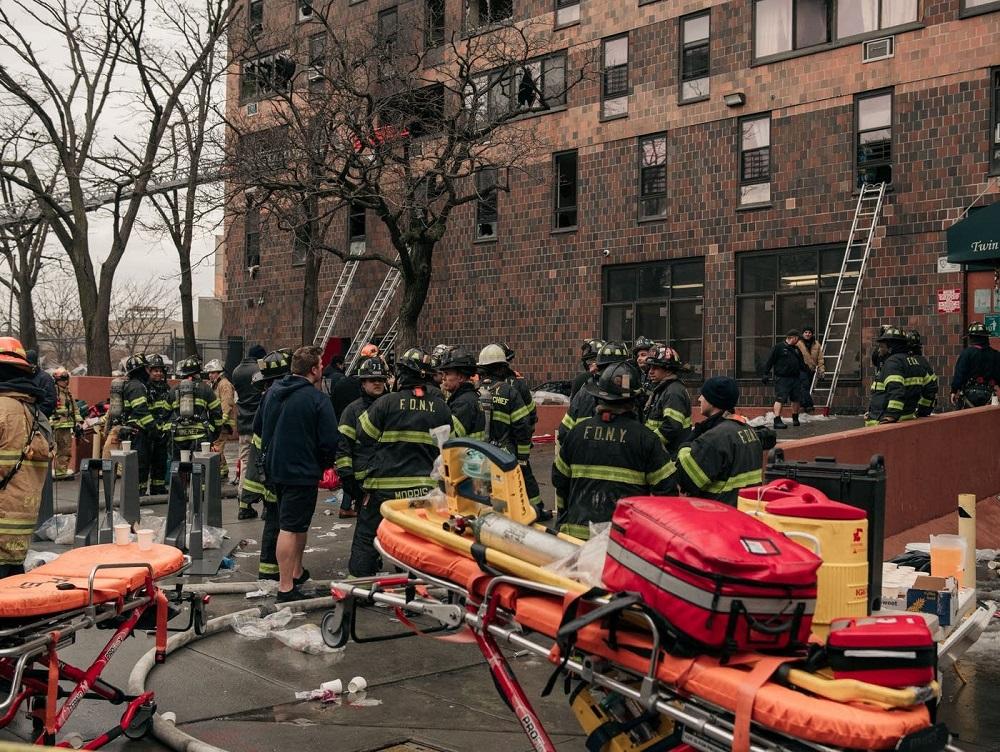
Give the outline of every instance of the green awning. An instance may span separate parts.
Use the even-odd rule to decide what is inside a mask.
[[[972,213],[947,229],[948,262],[955,263],[1000,262],[1000,201]]]

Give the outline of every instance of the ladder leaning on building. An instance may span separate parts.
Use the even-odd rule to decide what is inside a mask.
[[[881,216],[886,188],[886,183],[866,184],[862,185],[850,231],[822,341],[824,368],[826,372],[826,380],[821,380],[818,369],[813,378],[812,391],[816,404],[824,404],[825,412],[829,412],[847,352],[847,346],[859,299],[864,276],[871,253],[876,228]]]

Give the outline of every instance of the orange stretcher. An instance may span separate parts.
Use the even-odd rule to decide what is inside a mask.
[[[118,725],[81,745],[85,749],[96,749],[122,735],[137,739],[150,729],[155,706],[153,692],[131,696],[101,679],[102,671],[124,640],[137,629],[156,630],[156,662],[166,660],[167,621],[179,612],[156,581],[183,572],[190,560],[172,546],[155,545],[149,550],[139,550],[137,543],[125,546],[102,544],[71,550],[28,573],[0,579],[0,685],[8,692],[0,704],[0,728],[10,723],[26,700],[30,706],[36,743],[68,747],[68,742],[57,743],[56,737],[80,702],[89,698],[127,705]],[[87,669],[72,666],[58,658],[59,649],[74,642],[77,632],[93,627],[112,629],[114,634]],[[186,628],[202,626],[204,598],[197,594],[183,593],[178,585],[173,603],[191,602],[191,621]],[[63,683],[74,685],[66,690]]]
[[[661,650],[655,624],[637,612],[617,622],[611,635],[606,621],[597,620],[578,629],[571,646],[561,650],[560,627],[567,619],[567,604],[574,603],[574,611],[597,610],[607,601],[542,582],[535,582],[493,571],[479,562],[385,520],[378,529],[377,547],[384,558],[406,570],[409,575],[355,580],[332,585],[339,606],[324,617],[322,632],[329,645],[342,645],[350,639],[358,640],[354,611],[377,602],[395,607],[400,621],[416,630],[409,620],[418,615],[436,620],[444,632],[470,628],[487,660],[499,690],[515,713],[538,752],[549,750],[548,737],[495,642],[500,641],[545,657],[585,685],[611,689],[633,699],[640,706],[670,718],[680,732],[668,747],[594,747],[603,749],[770,750],[952,749],[946,728],[933,724],[928,702],[892,708],[881,702],[838,701],[822,695],[839,683],[816,678],[818,695],[786,681],[788,659],[748,653],[732,657],[725,663],[712,656],[678,657]]]

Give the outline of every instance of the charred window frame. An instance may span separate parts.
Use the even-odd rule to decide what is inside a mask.
[[[475,236],[476,240],[496,240],[498,231],[498,172],[496,168],[481,168],[475,174],[475,186],[478,197],[476,201],[476,220]]]
[[[435,47],[443,44],[445,40],[446,24],[446,0],[426,0],[425,6],[426,22],[425,41],[427,47]]]
[[[553,190],[554,212],[554,230],[572,230],[578,227],[578,154],[576,150],[572,150],[553,154]]]
[[[465,0],[465,28],[467,32],[474,31],[513,19],[513,10],[514,0]]]
[[[893,136],[894,106],[892,89],[855,95],[855,160],[856,186],[859,190],[865,184],[893,183]]]
[[[466,90],[465,106],[481,124],[487,120],[492,122],[511,115],[552,110],[566,105],[566,52],[562,51],[526,61],[519,70],[509,69],[489,71],[473,78],[474,91]]]
[[[704,100],[710,97],[710,33],[711,15],[709,11],[680,17],[680,82],[679,101],[686,103]]]
[[[296,62],[288,55],[288,49],[262,55],[241,64],[240,79],[240,103],[245,104],[249,102],[258,101],[277,94],[289,92],[296,69]]]
[[[320,91],[324,88],[325,78],[327,34],[323,32],[309,36],[308,42],[308,89],[313,92]]]
[[[263,31],[264,17],[264,0],[249,0],[247,10],[247,31],[251,36],[255,36],[259,34]]]
[[[739,206],[768,205],[771,200],[771,114],[767,113],[762,115],[754,115],[739,119],[740,156],[739,163],[740,167],[739,180],[740,185]]]
[[[667,213],[667,134],[663,132],[642,137],[638,139],[639,181],[638,220],[663,219]]]
[[[348,240],[351,252],[358,250],[363,250],[367,239],[366,207],[356,202],[351,202],[348,206],[348,221],[347,225],[348,235]]]
[[[629,35],[626,33],[602,40],[601,101],[601,119],[609,119],[628,116],[629,78]]]

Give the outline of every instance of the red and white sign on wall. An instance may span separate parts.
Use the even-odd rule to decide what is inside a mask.
[[[939,289],[937,293],[937,309],[939,314],[945,314],[958,313],[962,311],[961,296],[961,288],[949,288],[945,289]]]

